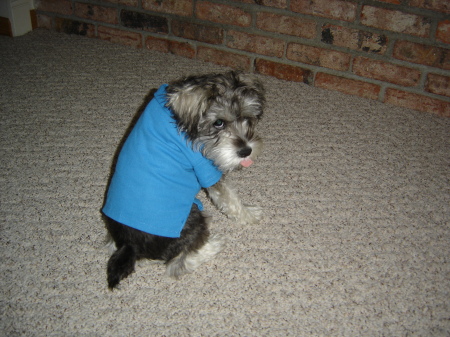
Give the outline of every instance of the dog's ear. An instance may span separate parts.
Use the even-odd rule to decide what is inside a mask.
[[[242,99],[241,113],[244,115],[253,116],[260,120],[262,116],[265,105],[265,90],[263,85],[258,78],[253,75],[240,73],[238,76],[239,80],[242,85],[240,88],[240,92]]]
[[[170,108],[177,123],[177,125],[180,131],[186,132],[190,139],[194,139],[197,135],[199,122],[211,105],[212,88],[199,83],[190,83],[188,81],[182,82],[174,83],[167,88],[167,107]]]

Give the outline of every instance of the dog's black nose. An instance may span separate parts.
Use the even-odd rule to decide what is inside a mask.
[[[239,157],[244,158],[248,156],[252,153],[252,149],[249,147],[245,147],[241,149],[237,152],[237,153]]]

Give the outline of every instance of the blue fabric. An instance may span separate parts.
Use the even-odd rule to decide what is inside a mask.
[[[102,210],[104,214],[116,221],[126,225],[151,234],[168,237],[179,237],[194,202],[202,209],[202,203],[195,198],[200,189],[210,187],[219,181],[222,174],[214,164],[199,152],[192,149],[191,145],[186,139],[184,134],[179,132],[170,110],[166,106],[166,85],[162,85],[155,94],[153,99],[146,108],[128,137],[120,153],[114,174],[111,181],[104,206]]]

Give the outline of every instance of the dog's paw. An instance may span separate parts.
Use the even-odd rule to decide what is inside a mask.
[[[261,207],[257,206],[254,206],[244,205],[237,219],[241,224],[256,224],[260,222],[263,216],[263,211]]]

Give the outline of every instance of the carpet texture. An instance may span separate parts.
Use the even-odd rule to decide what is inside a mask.
[[[450,119],[382,104],[378,102],[261,76],[266,87],[268,104],[259,128],[265,142],[264,152],[252,167],[230,175],[244,202],[263,206],[265,217],[259,225],[245,226],[234,223],[205,202],[205,208],[215,217],[210,231],[226,236],[228,241],[225,250],[194,273],[177,281],[164,277],[164,266],[143,262],[138,265],[134,274],[122,282],[119,290],[112,292],[107,289],[105,265],[109,256],[104,244],[105,232],[100,213],[113,155],[128,125],[151,89],[186,74],[226,70],[222,67],[171,55],[133,49],[93,39],[38,30],[19,38],[0,37],[1,187],[1,219],[0,336],[415,336],[449,336],[450,332],[450,183]]]

